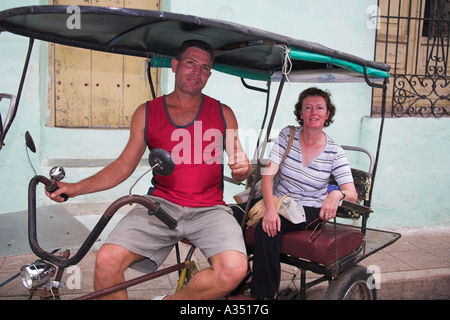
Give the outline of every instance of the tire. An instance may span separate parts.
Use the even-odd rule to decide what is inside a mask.
[[[338,278],[330,282],[326,295],[326,300],[376,300],[377,296],[375,284],[373,282],[372,273],[368,272],[367,268],[357,265],[340,274]]]

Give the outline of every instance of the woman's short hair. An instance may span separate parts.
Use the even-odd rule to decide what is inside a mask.
[[[295,108],[294,113],[296,117],[299,124],[303,127],[303,119],[301,119],[301,114],[303,102],[306,97],[313,96],[319,96],[324,98],[326,102],[327,109],[330,113],[328,119],[324,123],[324,127],[328,127],[333,122],[333,118],[335,114],[336,110],[334,105],[331,100],[331,92],[322,90],[315,87],[311,87],[303,91],[299,96],[298,102],[295,104]]]

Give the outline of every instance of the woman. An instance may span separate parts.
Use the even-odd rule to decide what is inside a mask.
[[[328,92],[315,88],[309,88],[301,93],[294,112],[301,127],[296,127],[294,140],[287,156],[280,167],[279,165],[284,154],[289,137],[289,127],[282,130],[269,156],[269,162],[263,174],[261,185],[266,212],[264,217],[256,227],[253,270],[251,288],[251,295],[263,299],[273,299],[278,289],[280,269],[279,259],[281,248],[281,235],[293,230],[310,230],[320,223],[334,218],[340,201],[344,199],[355,202],[357,197],[349,164],[344,150],[327,135],[322,130],[333,122],[335,107],[332,103]],[[294,224],[278,214],[275,208],[273,195],[280,197],[287,194],[291,195],[305,209],[306,221],[298,224]],[[339,185],[339,189],[328,193],[327,189],[331,173]],[[280,174],[275,178],[277,171],[281,170]]]

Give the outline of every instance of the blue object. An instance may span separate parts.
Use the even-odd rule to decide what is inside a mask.
[[[336,185],[328,184],[327,191],[328,193],[332,193],[331,192],[336,190],[340,190],[340,188]]]

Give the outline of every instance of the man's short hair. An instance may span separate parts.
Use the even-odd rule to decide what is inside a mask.
[[[177,52],[176,58],[179,62],[181,60],[182,56],[187,49],[191,47],[195,47],[200,49],[208,53],[211,57],[211,66],[214,65],[214,51],[211,45],[208,43],[204,41],[200,40],[196,40],[192,39],[194,40],[187,40],[182,43]]]

